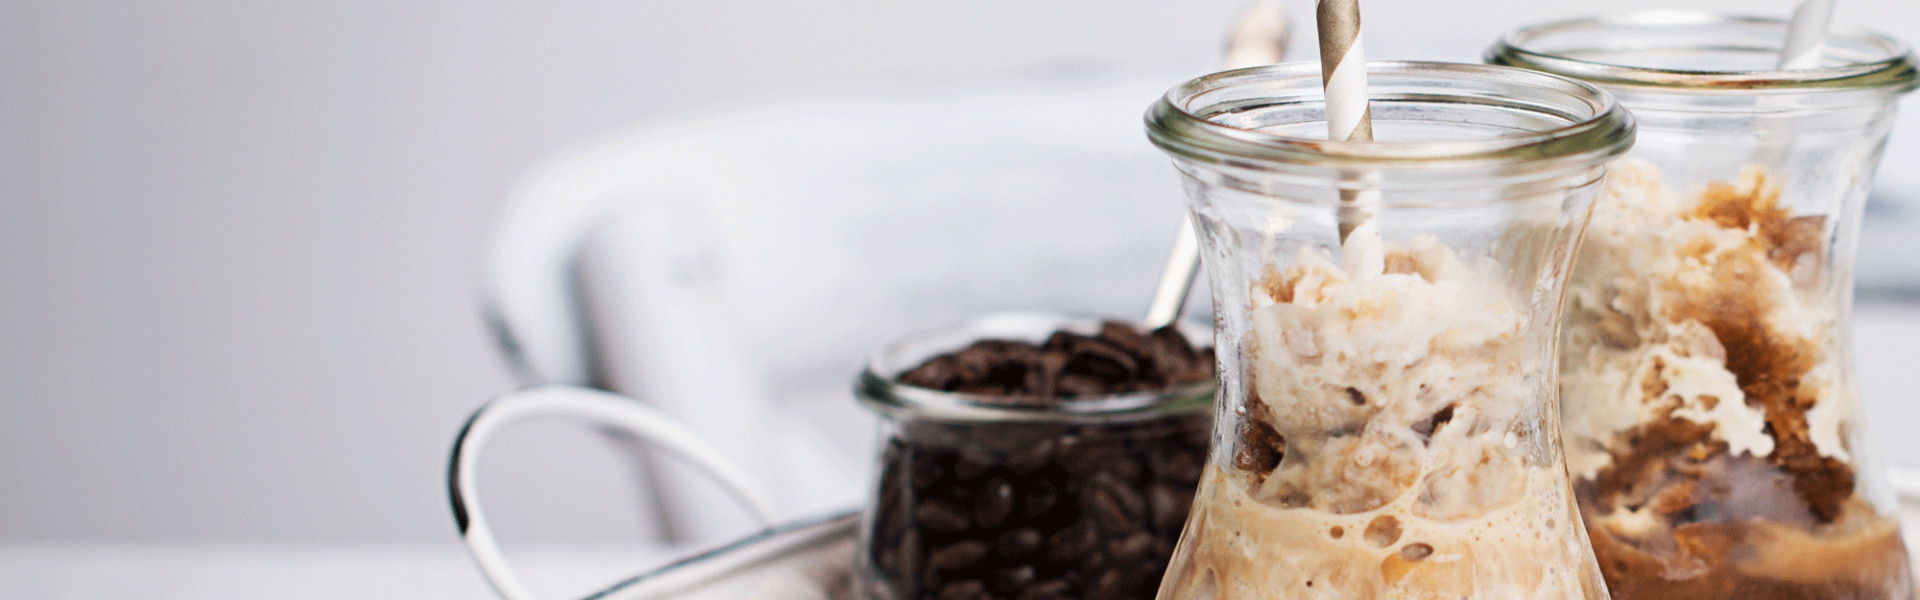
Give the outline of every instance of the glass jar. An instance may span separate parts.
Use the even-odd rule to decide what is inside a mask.
[[[1614,597],[1621,600],[1757,598],[1856,599],[1913,598],[1913,583],[1882,473],[1868,467],[1849,347],[1853,257],[1865,198],[1894,117],[1896,97],[1916,86],[1915,62],[1904,45],[1880,35],[1834,30],[1818,69],[1774,70],[1787,25],[1781,20],[1660,12],[1616,18],[1566,21],[1519,29],[1489,51],[1489,61],[1584,79],[1613,92],[1640,122],[1639,142],[1629,157],[1614,164],[1578,254],[1567,295],[1560,367],[1566,453],[1589,534]]]
[[[1212,419],[1213,381],[1206,380],[1157,391],[1055,398],[990,396],[941,391],[901,383],[901,375],[929,358],[987,339],[1040,343],[1059,330],[1090,334],[1101,326],[1096,321],[1030,313],[1002,313],[983,317],[955,328],[909,339],[878,354],[858,378],[855,391],[861,402],[884,417],[874,493],[861,528],[855,572],[858,597],[891,600],[949,598],[1113,599],[1146,596],[1156,589],[1198,481]],[[1181,334],[1204,348],[1208,331],[1180,325]]]
[[[1580,527],[1561,457],[1553,357],[1562,282],[1606,164],[1633,143],[1633,121],[1604,91],[1571,80],[1509,68],[1435,63],[1378,62],[1367,65],[1375,142],[1327,142],[1321,72],[1311,63],[1228,71],[1196,79],[1171,91],[1147,113],[1149,138],[1172,156],[1184,179],[1214,297],[1220,397],[1210,455],[1190,516],[1159,593],[1159,598],[1507,598],[1604,600],[1606,592]]]

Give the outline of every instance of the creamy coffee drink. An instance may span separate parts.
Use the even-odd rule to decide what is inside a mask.
[[[1854,432],[1859,424],[1858,406],[1836,338],[1842,315],[1822,295],[1829,268],[1826,218],[1796,215],[1780,204],[1781,180],[1756,166],[1689,194],[1670,189],[1652,164],[1632,159],[1615,162],[1578,257],[1569,287],[1560,363],[1566,455],[1592,542],[1615,598],[1695,600],[1788,598],[1873,599],[1914,597],[1896,521],[1863,498]]]
[[[1327,143],[1324,81],[1315,65],[1283,65],[1209,75],[1175,88],[1148,113],[1149,138],[1171,155],[1182,176],[1213,292],[1219,392],[1207,464],[1157,597],[1163,600],[1269,599],[1606,600],[1605,586],[1579,520],[1562,456],[1553,355],[1565,276],[1607,163],[1633,143],[1635,123],[1608,95],[1586,84],[1516,69],[1435,63],[1369,63],[1368,85],[1391,92],[1370,98],[1376,144]]]
[[[1386,247],[1377,266],[1335,264],[1324,251],[1308,250],[1252,290],[1251,332],[1242,341],[1250,387],[1230,466],[1217,464],[1204,475],[1188,527],[1160,593],[1160,598],[1605,598],[1572,510],[1566,475],[1555,451],[1547,362],[1526,309],[1487,264],[1468,264],[1432,237]],[[1349,244],[1349,256],[1369,255]]]

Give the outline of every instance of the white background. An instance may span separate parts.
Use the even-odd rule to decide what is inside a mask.
[[[0,541],[452,542],[441,462],[467,410],[513,384],[478,318],[475,289],[482,231],[517,177],[568,146],[653,124],[803,96],[920,93],[1003,85],[1057,85],[1113,77],[1160,77],[1169,84],[1210,69],[1237,1],[1080,0],[951,2],[664,0],[521,2],[478,0],[432,2],[166,1],[24,2],[0,2]],[[487,476],[501,528],[514,540],[617,541],[636,527],[612,452],[558,425],[511,434],[489,458]],[[1587,2],[1365,0],[1372,57],[1474,60],[1498,32],[1518,24],[1590,10]],[[1920,3],[1907,0],[1841,1],[1840,22],[1876,25],[1906,39],[1920,38]],[[1702,7],[1786,13],[1789,1],[1697,2]],[[1886,398],[1873,408],[1880,415],[1912,415],[1906,399]],[[1897,144],[1920,148],[1912,113]],[[1914,164],[1889,164],[1888,175],[1915,182]],[[1619,1],[1608,9],[1667,6],[1672,2]],[[1880,421],[1882,435],[1902,433],[1911,421]]]

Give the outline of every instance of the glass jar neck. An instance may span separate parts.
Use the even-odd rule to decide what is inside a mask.
[[[1521,182],[1588,170],[1625,151],[1632,141],[1633,119],[1605,92],[1584,83],[1540,73],[1490,66],[1416,62],[1377,62],[1368,64],[1370,103],[1375,142],[1329,141],[1325,135],[1326,102],[1317,64],[1297,63],[1223,72],[1193,80],[1172,90],[1151,108],[1146,118],[1150,140],[1186,164],[1232,174],[1231,178],[1324,186],[1345,180],[1347,188],[1426,190],[1484,186],[1490,181]],[[1354,173],[1368,173],[1367,181],[1354,181]]]
[[[1868,32],[1837,30],[1829,34],[1821,66],[1812,69],[1781,70],[1776,66],[1788,25],[1780,19],[1655,10],[1617,17],[1575,19],[1530,26],[1509,33],[1486,53],[1488,63],[1552,73],[1592,83],[1609,90],[1634,111],[1673,110],[1700,113],[1768,114],[1840,109],[1881,104],[1920,85],[1920,75],[1907,45],[1886,36]]]

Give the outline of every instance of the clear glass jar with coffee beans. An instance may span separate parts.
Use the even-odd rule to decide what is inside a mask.
[[[1152,598],[1184,522],[1208,450],[1213,392],[1211,348],[1193,348],[1186,340],[1209,340],[1206,330],[1188,327],[1144,333],[1123,325],[1028,313],[990,314],[958,327],[910,339],[880,353],[860,376],[855,389],[861,401],[884,417],[872,499],[862,525],[855,571],[857,596],[875,600],[960,599]]]

